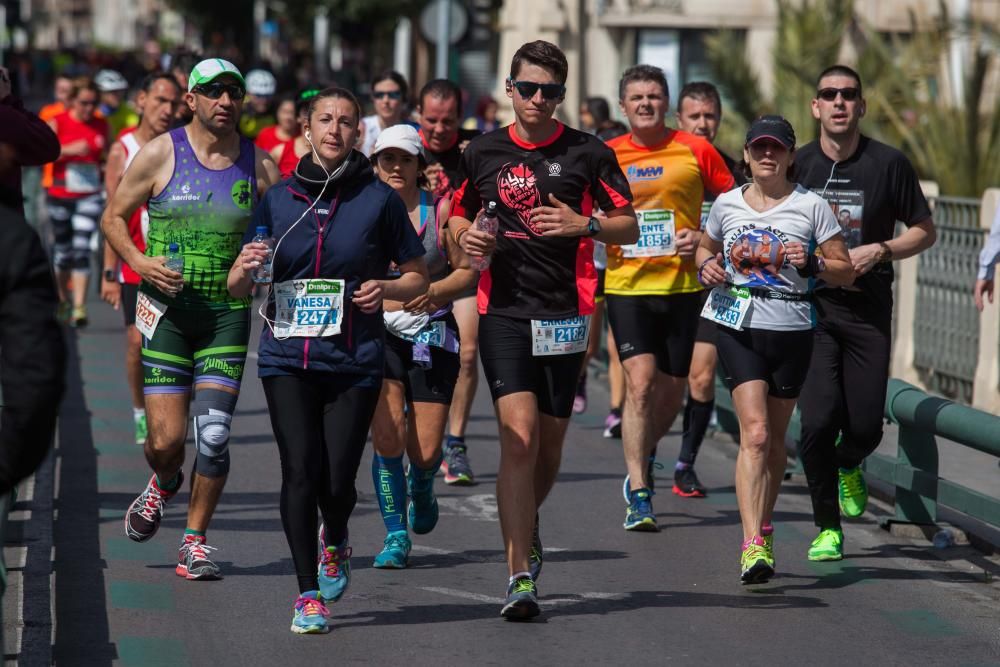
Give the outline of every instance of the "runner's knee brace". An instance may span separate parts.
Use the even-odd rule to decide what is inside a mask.
[[[227,392],[211,389],[202,389],[197,391],[192,409],[197,456],[195,466],[197,473],[210,478],[217,478],[227,475],[230,467],[230,455],[228,449],[231,422],[238,396]]]

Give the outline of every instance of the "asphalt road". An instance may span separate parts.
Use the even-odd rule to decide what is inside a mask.
[[[783,489],[775,521],[778,574],[769,584],[746,588],[739,584],[739,526],[732,477],[735,447],[724,441],[706,442],[697,468],[711,495],[703,500],[682,499],[668,493],[679,437],[672,433],[660,443],[659,494],[653,499],[662,533],[634,534],[623,531],[621,443],[600,436],[606,398],[593,381],[590,411],[572,422],[559,481],[540,515],[547,556],[540,583],[543,617],[530,624],[510,624],[498,616],[507,581],[493,492],[498,455],[493,411],[484,392],[477,399],[468,439],[478,485],[459,489],[437,482],[442,516],[434,533],[415,537],[410,569],[383,572],[370,567],[385,535],[373,495],[368,452],[357,479],[361,498],[351,521],[353,578],[347,595],[332,607],[333,632],[324,636],[297,636],[288,631],[297,587],[278,513],[279,467],[263,396],[251,358],[232,431],[233,473],[208,536],[226,578],[216,582],[189,582],[173,574],[188,494],[174,498],[156,538],[145,544],[132,543],[123,533],[123,513],[150,475],[140,450],[132,443],[131,418],[123,372],[121,314],[92,303],[92,326],[70,337],[73,365],[60,428],[55,488],[55,661],[67,665],[284,665],[307,661],[319,664],[761,664],[1000,665],[1000,591],[994,563],[959,548],[943,551],[882,532],[871,513],[846,526],[846,559],[840,563],[810,564],[804,554],[814,532],[803,480],[794,478]]]

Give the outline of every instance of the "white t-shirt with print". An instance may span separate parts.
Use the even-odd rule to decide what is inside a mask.
[[[726,192],[717,198],[710,211],[705,230],[713,240],[722,242],[728,282],[736,286],[800,294],[811,293],[814,279],[801,277],[787,260],[786,243],[801,242],[811,253],[819,245],[840,233],[840,227],[828,204],[818,195],[798,185],[794,191],[778,205],[764,212],[758,212],[748,205],[744,197],[745,186]],[[778,330],[804,330],[815,327],[813,307],[810,301],[789,301],[753,295],[751,308],[743,323],[743,328]]]
[[[374,149],[375,143],[381,131],[381,124],[378,115],[365,116],[361,120],[365,130],[364,140],[360,150],[363,154],[369,157]]]

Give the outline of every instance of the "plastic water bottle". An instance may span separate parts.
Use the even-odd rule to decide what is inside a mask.
[[[176,243],[169,243],[168,250],[166,257],[165,267],[173,271],[183,274],[184,266],[184,258],[179,249],[179,245]]]
[[[474,225],[477,230],[486,232],[492,236],[496,237],[498,230],[497,206],[495,201],[489,201],[484,210],[480,212],[475,221]],[[483,256],[481,257],[470,257],[470,264],[473,269],[479,271],[484,271],[490,266],[491,260],[491,256]]]
[[[254,269],[252,273],[252,280],[256,283],[269,283],[272,279],[272,272],[273,250],[275,245],[273,237],[268,236],[268,229],[264,226],[258,226],[256,229],[256,234],[252,242],[265,244],[268,248],[266,257],[262,264]]]
[[[940,549],[945,549],[955,545],[955,539],[952,531],[945,529],[941,529],[935,533],[932,539],[932,542],[935,548]]]

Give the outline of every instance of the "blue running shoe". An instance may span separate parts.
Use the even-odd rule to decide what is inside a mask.
[[[329,611],[325,605],[318,591],[308,591],[301,594],[295,602],[293,619],[291,627],[291,631],[298,634],[324,634],[330,631],[328,623]]]
[[[544,556],[542,544],[540,540],[539,529],[539,518],[536,512],[533,534],[532,545],[529,553],[530,571],[532,580],[536,582],[540,576],[543,564]]]
[[[380,569],[403,569],[407,567],[409,554],[413,546],[406,530],[389,532],[385,539],[383,549],[374,559],[373,567]]]
[[[349,586],[350,576],[350,559],[352,551],[346,540],[339,546],[326,546],[324,526],[321,526],[319,535],[321,552],[319,560],[318,577],[321,598],[329,602],[335,602],[341,598]]]
[[[438,502],[434,493],[433,478],[425,480],[416,480],[413,474],[415,466],[410,466],[407,475],[408,494],[410,501],[408,512],[408,521],[415,534],[426,534],[432,531],[435,527],[439,517],[439,511]]]
[[[658,532],[659,528],[651,506],[651,492],[647,489],[639,489],[631,492],[629,504],[624,524],[624,528],[629,531]]]
[[[655,494],[655,470],[660,470],[664,469],[664,465],[656,461],[656,454],[655,449],[649,460],[647,468],[648,489],[651,494]],[[623,483],[623,497],[626,502],[630,502],[630,478],[627,474]]]
[[[540,610],[537,599],[537,587],[534,581],[528,577],[520,577],[510,584],[507,591],[507,597],[501,612],[502,617],[510,621],[524,621],[539,616]]]

